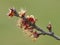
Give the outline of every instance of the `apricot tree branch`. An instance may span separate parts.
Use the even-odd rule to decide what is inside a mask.
[[[15,16],[16,16],[20,18],[22,18],[26,21],[27,21],[28,24],[33,27],[40,32],[40,35],[47,35],[52,37],[58,40],[60,40],[60,36],[59,38],[58,36],[53,33],[55,32],[46,32],[42,29],[36,25],[31,23],[31,22],[27,20],[25,16],[24,17],[19,17],[20,16],[19,15],[15,9]]]

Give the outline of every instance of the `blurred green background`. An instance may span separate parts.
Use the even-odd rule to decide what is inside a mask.
[[[15,7],[17,10],[18,11],[22,8],[27,10],[27,13],[28,15],[33,14],[35,17],[36,18],[38,19],[36,24],[40,27],[44,29],[46,31],[48,31],[46,28],[47,25],[50,20],[53,26],[53,31],[54,31],[56,35],[60,36],[60,20],[59,22],[60,18],[60,0],[0,0],[0,45],[60,45],[60,41],[57,40],[49,36],[41,36],[38,38],[36,42],[33,42],[29,37],[25,37],[22,31],[22,29],[19,29],[16,25],[17,23],[15,22],[19,19],[16,17],[14,17],[10,19],[8,17],[6,14],[8,13],[8,9],[12,7]]]

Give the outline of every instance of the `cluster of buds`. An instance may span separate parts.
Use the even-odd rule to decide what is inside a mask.
[[[29,24],[30,21],[33,25],[34,24],[36,23],[36,20],[34,16],[32,15],[27,15],[26,17],[26,10],[22,10],[19,12],[18,13],[19,18],[20,17],[18,21],[18,26],[19,28],[23,28],[25,33],[27,34],[35,40],[39,37],[39,34],[36,30],[34,33],[34,27]],[[18,15],[15,15],[15,10],[16,9],[13,8],[9,9],[8,17],[9,16],[11,17],[16,16]],[[23,19],[24,16],[27,20],[27,21]]]
[[[18,13],[15,8],[10,8],[8,14],[7,14],[10,18],[14,16],[19,17]]]
[[[26,17],[25,13],[26,15],[26,11],[25,10],[21,10],[19,13],[19,15],[21,18],[19,19],[22,19],[18,21],[22,21],[18,24],[21,25],[22,28],[24,29],[25,33],[29,35],[29,37],[34,37],[32,38],[36,40],[39,36],[38,32],[36,30],[34,33],[34,27],[29,24],[30,21],[33,25],[34,24],[36,23],[36,20],[34,16],[32,15],[28,16],[28,14]],[[23,18],[24,17],[28,20],[24,20]]]
[[[9,10],[8,16],[13,17],[14,15],[14,10],[15,9],[11,8]]]
[[[37,39],[40,35],[40,33],[39,33],[35,31],[36,32],[33,32],[31,36],[33,39],[31,40],[36,41]]]
[[[21,10],[19,13],[18,11],[19,17],[21,17],[21,18],[25,16],[26,12],[27,11],[22,9]]]

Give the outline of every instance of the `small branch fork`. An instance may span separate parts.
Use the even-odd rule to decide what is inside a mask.
[[[47,35],[52,37],[58,40],[60,40],[60,36],[59,38],[58,36],[53,33],[55,32],[46,32],[42,29],[35,25],[35,27],[34,25],[35,29],[41,32],[40,34],[43,35]]]

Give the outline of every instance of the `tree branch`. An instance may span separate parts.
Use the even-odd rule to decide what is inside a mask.
[[[60,36],[59,38],[58,36],[53,33],[55,32],[46,32],[42,29],[36,25],[31,23],[31,22],[26,19],[26,17],[22,17],[25,21],[27,21],[29,25],[34,27],[34,28],[40,32],[40,35],[47,35],[52,37],[58,40],[60,40]],[[20,18],[22,18],[18,16],[20,15],[18,14],[16,10],[15,11],[15,16],[16,16]]]

